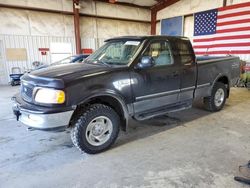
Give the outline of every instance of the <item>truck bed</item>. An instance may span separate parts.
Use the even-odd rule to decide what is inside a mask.
[[[233,56],[197,56],[196,58],[198,63],[206,62],[212,60],[218,60],[228,58],[229,57],[230,58]]]
[[[230,56],[199,56],[201,57],[197,57],[197,65],[198,73],[197,80],[196,97],[206,96],[210,96],[211,85],[213,85],[213,82],[217,80],[217,77],[220,77],[226,74],[229,79],[229,87],[235,85],[239,78],[240,72],[240,61],[238,57]]]

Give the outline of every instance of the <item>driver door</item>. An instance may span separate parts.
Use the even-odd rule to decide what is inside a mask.
[[[171,52],[171,48],[167,40],[159,40],[155,41],[151,41],[142,56],[150,56],[153,58],[154,64],[152,67],[146,68],[141,68],[135,69],[131,74],[131,78],[133,81],[132,88],[134,96],[134,110],[135,114],[139,114],[145,112],[169,106],[178,102],[178,98],[180,91],[180,70],[178,65],[174,63],[174,59]]]

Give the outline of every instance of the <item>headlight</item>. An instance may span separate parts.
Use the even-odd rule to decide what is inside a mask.
[[[50,104],[61,104],[65,102],[65,95],[64,91],[60,90],[51,89],[45,88],[40,88],[42,89],[38,89],[37,93],[36,91],[35,100],[36,102]]]

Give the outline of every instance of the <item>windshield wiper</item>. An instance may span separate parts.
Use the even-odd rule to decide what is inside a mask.
[[[109,67],[112,66],[110,64],[105,62],[106,61],[96,60],[97,63],[100,63],[105,65]]]
[[[107,66],[110,67],[111,65],[103,61],[99,60],[87,60],[86,63],[93,64],[102,64]]]

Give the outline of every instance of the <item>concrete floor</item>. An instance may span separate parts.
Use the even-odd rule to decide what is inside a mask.
[[[112,187],[125,187],[129,188],[140,187],[247,187],[234,181],[233,176],[237,174],[238,166],[247,162],[250,158],[250,90],[232,88],[231,96],[223,111],[216,113],[211,113],[204,111],[199,103],[193,109],[164,116],[141,123],[131,123],[132,127],[128,133],[122,133],[114,146],[106,152],[96,155],[88,155],[80,152],[72,145],[69,133],[65,132],[56,133],[37,131],[27,131],[25,127],[15,120],[12,115],[10,97],[17,91],[18,87],[0,86],[0,187],[95,187],[99,188]]]

